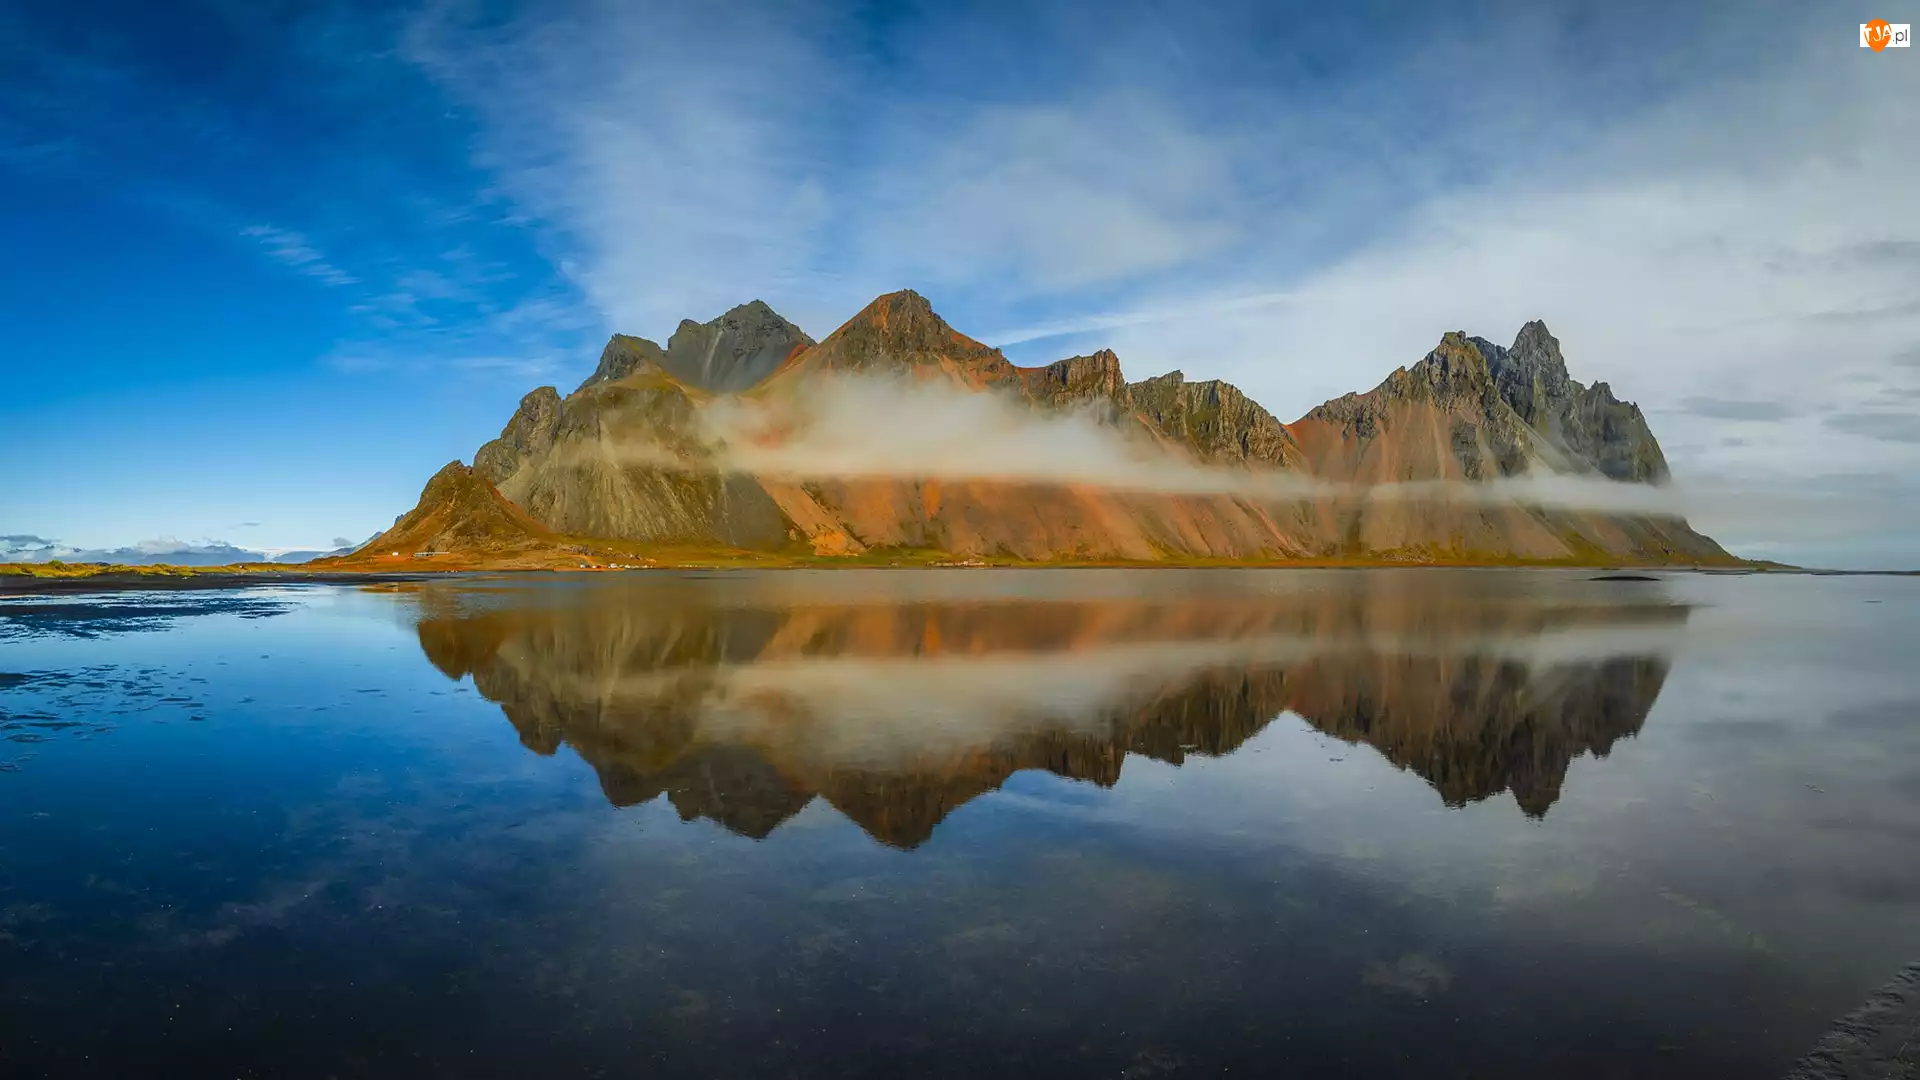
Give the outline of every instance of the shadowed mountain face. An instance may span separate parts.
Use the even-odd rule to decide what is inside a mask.
[[[759,838],[820,797],[880,841],[905,848],[924,842],[947,814],[1026,768],[1110,787],[1131,753],[1178,765],[1190,755],[1228,755],[1287,713],[1340,740],[1369,745],[1457,806],[1510,790],[1526,814],[1544,815],[1560,795],[1570,761],[1639,731],[1666,677],[1665,641],[1687,615],[1654,592],[1623,596],[1602,584],[1562,578],[1522,588],[1445,575],[1390,580],[1340,573],[1254,583],[1217,573],[1169,574],[1144,595],[1107,593],[1097,572],[1069,581],[910,574],[876,574],[835,582],[804,573],[712,581],[668,579],[585,590],[537,590],[485,602],[428,592],[417,633],[428,659],[450,678],[467,678],[502,709],[528,748],[547,755],[567,744],[595,769],[608,800],[623,807],[665,796],[685,819],[706,818]]]

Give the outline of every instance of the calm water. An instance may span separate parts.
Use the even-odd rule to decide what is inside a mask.
[[[611,576],[0,600],[0,1074],[12,1076],[1047,1076],[1774,1077],[1920,949],[1920,579],[1696,577],[1625,583],[1547,572],[870,572]]]

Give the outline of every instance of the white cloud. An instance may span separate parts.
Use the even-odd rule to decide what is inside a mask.
[[[967,282],[1001,267],[1034,288],[1054,290],[1133,277],[1144,271],[1180,265],[1226,246],[1237,235],[1228,210],[1238,199],[1229,156],[1223,143],[1186,130],[1170,112],[1145,101],[1121,99],[1074,106],[996,107],[972,117],[957,131],[936,130],[913,138],[910,124],[871,186],[882,212],[863,222],[867,257],[876,264]]]
[[[312,246],[302,234],[266,225],[253,225],[243,229],[241,234],[261,242],[272,258],[303,274],[330,286],[340,287],[359,284],[360,279],[334,265]]]
[[[1876,421],[1879,447],[1836,435],[1818,413],[1851,413],[1901,377],[1895,358],[1920,334],[1920,222],[1892,211],[1920,168],[1920,117],[1893,105],[1920,97],[1920,69],[1860,68],[1853,57],[1814,47],[1804,57],[1770,58],[1763,76],[1705,87],[1600,135],[1574,161],[1517,162],[1486,186],[1432,194],[1394,231],[1349,257],[1310,271],[1193,296],[1175,293],[1093,320],[1137,376],[1177,365],[1198,376],[1230,378],[1282,416],[1296,416],[1328,397],[1370,385],[1423,355],[1446,329],[1464,329],[1504,342],[1525,319],[1544,317],[1563,343],[1576,379],[1605,382],[1648,409],[1681,474],[1802,477],[1859,468],[1863,457],[1891,473],[1913,467],[1920,459],[1883,440],[1900,424]]]
[[[551,230],[557,258],[610,328],[662,335],[690,314],[723,312],[753,292],[803,291],[815,249],[809,233],[825,211],[820,176],[822,151],[809,143],[811,111],[834,84],[833,68],[805,44],[813,11],[804,6],[731,13],[684,2],[627,6],[589,3],[559,14],[547,8],[496,33],[462,21],[463,11],[441,4],[416,21],[407,39],[405,53],[489,121],[480,156],[535,223]]]

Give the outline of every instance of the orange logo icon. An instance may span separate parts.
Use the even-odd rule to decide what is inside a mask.
[[[1883,51],[1892,39],[1892,26],[1883,19],[1874,19],[1864,25],[1865,44],[1875,52]]]

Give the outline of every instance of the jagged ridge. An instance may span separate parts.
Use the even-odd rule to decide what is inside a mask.
[[[550,386],[527,395],[503,432],[475,455],[475,472],[542,524],[558,532],[652,543],[845,552],[891,547],[1028,558],[1267,559],[1319,555],[1402,558],[1669,561],[1729,561],[1723,550],[1676,519],[1570,513],[1437,497],[1385,507],[1357,498],[1275,501],[1216,495],[1167,495],[1002,480],[780,479],[721,472],[699,430],[700,411],[714,394],[747,393],[769,402],[802,397],[824,376],[903,376],[1013,397],[1038,410],[1080,410],[1160,451],[1210,466],[1302,473],[1343,486],[1436,480],[1466,483],[1531,474],[1572,472],[1645,483],[1666,479],[1667,465],[1637,406],[1617,401],[1604,382],[1587,387],[1570,378],[1557,341],[1540,321],[1525,325],[1510,349],[1454,331],[1416,365],[1396,371],[1371,392],[1343,395],[1287,426],[1225,381],[1188,382],[1180,371],[1130,383],[1110,349],[1037,367],[1013,366],[1000,351],[954,330],[916,292],[883,294],[818,344],[757,300],[704,324],[684,321],[665,351],[645,339],[615,335],[592,376],[564,399]]]

